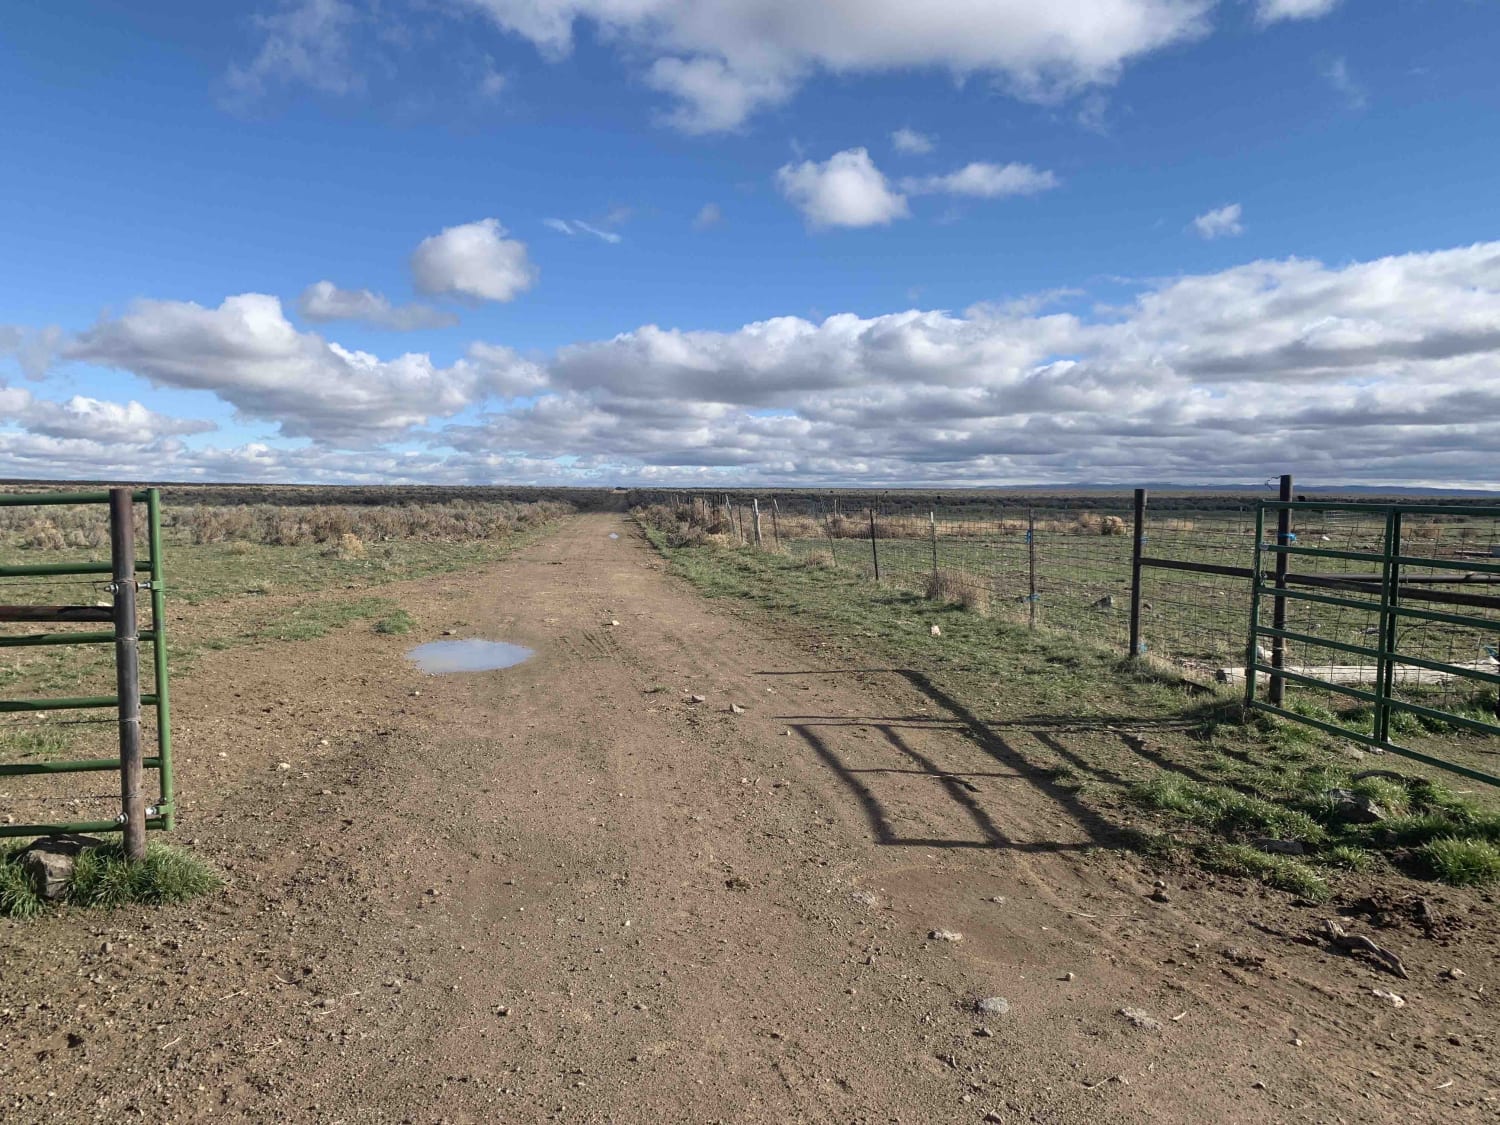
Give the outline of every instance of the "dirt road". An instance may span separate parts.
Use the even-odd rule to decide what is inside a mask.
[[[676,583],[630,523],[614,515],[583,517],[499,567],[392,589],[421,624],[413,639],[352,630],[319,641],[213,653],[178,688],[182,836],[228,871],[231,887],[203,904],[0,924],[0,1114],[8,1122],[110,1120],[809,1122],[1485,1120],[1496,1110],[1491,964],[1450,981],[1424,961],[1409,982],[1286,938],[1287,898],[1223,886],[1170,888],[1170,903],[1151,902],[1152,877],[1064,792],[1041,785],[1008,750],[1055,733],[992,729],[916,676],[827,655],[809,637],[745,620]],[[535,659],[503,671],[426,678],[403,658],[405,647],[448,630],[535,647]],[[1003,996],[1009,1011],[982,1016],[973,1005]]]

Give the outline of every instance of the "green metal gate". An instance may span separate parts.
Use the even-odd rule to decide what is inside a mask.
[[[1246,675],[1246,706],[1497,786],[1500,774],[1397,744],[1392,738],[1393,718],[1402,713],[1449,728],[1492,737],[1500,736],[1500,723],[1477,717],[1470,708],[1463,713],[1404,698],[1398,688],[1415,684],[1412,694],[1421,699],[1423,684],[1500,685],[1500,596],[1483,590],[1500,586],[1500,553],[1491,540],[1485,550],[1422,548],[1408,532],[1411,517],[1424,517],[1440,528],[1439,520],[1500,520],[1500,507],[1271,500],[1258,503]],[[1286,685],[1334,694],[1370,707],[1370,733],[1291,709],[1282,698]],[[1489,656],[1467,661],[1439,658],[1403,641],[1403,634],[1435,626],[1473,636],[1475,651]],[[1306,527],[1311,517],[1361,529],[1346,547],[1323,547],[1299,540],[1294,520]],[[1344,613],[1375,622],[1357,631],[1369,641],[1345,639],[1317,627],[1317,612]],[[1359,664],[1295,665],[1287,660],[1291,645],[1356,659]],[[1288,609],[1294,606],[1311,607],[1306,614],[1311,626],[1288,627]],[[1293,568],[1328,563],[1343,568],[1333,573],[1310,573]],[[1275,537],[1268,542],[1268,514],[1275,517]],[[1261,619],[1267,602],[1274,608],[1270,625]],[[1266,690],[1261,692],[1257,680],[1266,677]]]
[[[155,488],[132,492],[117,489],[113,505],[110,491],[0,495],[0,507],[111,504],[112,561],[43,563],[0,566],[0,578],[110,575],[114,606],[0,606],[0,622],[114,623],[112,630],[39,632],[0,636],[0,648],[72,645],[115,645],[118,681],[126,687],[115,695],[0,700],[0,713],[114,708],[121,715],[121,755],[119,759],[45,760],[0,764],[0,777],[115,771],[127,778],[131,769],[156,769],[159,781],[158,799],[145,807],[140,829],[172,829],[175,822],[160,495]],[[70,832],[126,832],[128,841],[133,828],[128,779],[123,786],[121,814],[116,819],[57,823],[0,824],[0,837],[41,836]],[[133,721],[139,739],[139,707],[151,706],[156,708],[156,755],[140,757],[138,740],[132,752],[127,731]],[[137,641],[151,645],[155,691],[141,694],[134,672],[134,654]],[[149,558],[135,560],[133,514],[136,503],[145,505]],[[150,628],[137,631],[135,624],[135,590],[150,590]],[[121,662],[131,664],[130,674],[122,678],[118,675]],[[134,573],[147,574],[146,582],[135,580]],[[127,526],[121,528],[121,511]]]

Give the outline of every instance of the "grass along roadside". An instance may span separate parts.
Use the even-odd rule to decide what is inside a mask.
[[[736,601],[815,635],[829,648],[874,663],[915,670],[981,722],[1054,731],[1065,725],[1087,752],[1050,751],[1044,738],[1025,749],[1033,774],[1074,794],[1092,813],[1119,828],[1119,840],[1166,864],[1189,862],[1219,874],[1253,878],[1306,898],[1321,899],[1360,879],[1401,877],[1480,885],[1500,880],[1500,819],[1491,794],[1458,791],[1414,762],[1366,755],[1316,731],[1263,719],[1241,720],[1238,696],[1183,682],[1069,635],[1036,631],[968,609],[938,582],[931,600],[914,591],[873,583],[860,573],[816,555],[805,558],[711,545],[674,545],[669,532],[647,526],[647,533],[675,572],[709,597]]]

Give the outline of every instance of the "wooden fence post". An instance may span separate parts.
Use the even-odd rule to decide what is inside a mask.
[[[773,535],[778,550],[781,546],[779,528],[779,504],[777,498],[773,496],[771,499],[772,509]]]
[[[929,512],[932,567],[933,577],[937,578],[939,572],[937,532],[934,511]]]
[[[129,488],[110,489],[110,524],[113,602],[123,833],[123,849],[128,862],[138,862],[146,857],[146,826],[141,739],[139,659],[139,641],[136,608],[135,539],[133,494]]]
[[[760,511],[758,497],[752,498],[753,512],[753,525],[754,541],[755,547],[759,550],[763,549],[763,542]]]
[[[1145,540],[1145,517],[1147,494],[1146,488],[1135,488],[1134,495],[1132,560],[1131,567],[1131,593],[1129,627],[1129,657],[1134,658],[1140,656],[1143,651],[1141,636],[1142,570],[1142,559]]]
[[[869,513],[870,540],[871,542],[874,576],[875,581],[880,581],[880,569],[876,533],[875,516],[873,506],[868,509]]]

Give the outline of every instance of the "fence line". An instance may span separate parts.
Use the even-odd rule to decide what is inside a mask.
[[[1375,748],[1392,750],[1483,781],[1493,781],[1500,685],[1500,507],[1295,501],[1292,478],[1283,476],[1275,500],[1216,510],[1152,509],[1145,488],[1123,496],[1092,497],[1093,508],[995,507],[946,517],[935,509],[894,511],[877,502],[852,511],[835,498],[795,504],[771,497],[772,537],[762,535],[760,498],[683,496],[650,519],[686,545],[701,542],[782,552],[821,566],[838,567],[1036,629],[1058,630],[1113,646],[1123,655],[1164,662],[1189,678],[1240,686],[1255,706]],[[1392,741],[1397,733],[1429,749],[1413,751]],[[1258,674],[1266,686],[1257,700],[1253,681]]]
[[[1028,627],[1061,630],[1114,646],[1122,653],[1167,663],[1191,678],[1231,683],[1243,681],[1257,544],[1256,500],[1218,509],[1173,507],[1176,497],[1154,506],[1141,488],[1133,493],[1090,495],[1088,508],[967,504],[955,514],[878,499],[852,510],[845,497],[764,497],[774,515],[769,533],[756,515],[764,510],[761,496],[696,493],[664,494],[667,512],[705,540],[817,558],[902,587],[966,602]],[[1475,557],[1500,557],[1500,520],[1466,512],[1468,504],[1441,505],[1406,531],[1413,544],[1434,544]],[[1380,532],[1367,519],[1331,504],[1326,510],[1280,511],[1276,539],[1358,547]],[[1499,619],[1496,633],[1486,637],[1452,623],[1425,621],[1424,657],[1459,663],[1493,660],[1500,651]],[[1273,596],[1274,629],[1301,633],[1373,629],[1354,609],[1309,608],[1303,600]],[[1348,563],[1323,567],[1325,573],[1299,573],[1276,551],[1274,585],[1283,590],[1288,581],[1336,583],[1359,579]],[[1281,636],[1268,639],[1265,658],[1276,667],[1308,663],[1312,658]],[[1436,579],[1409,566],[1402,581],[1419,585]],[[1292,478],[1283,476],[1277,496],[1283,504],[1292,497]],[[1286,680],[1273,677],[1269,699],[1279,701]]]

